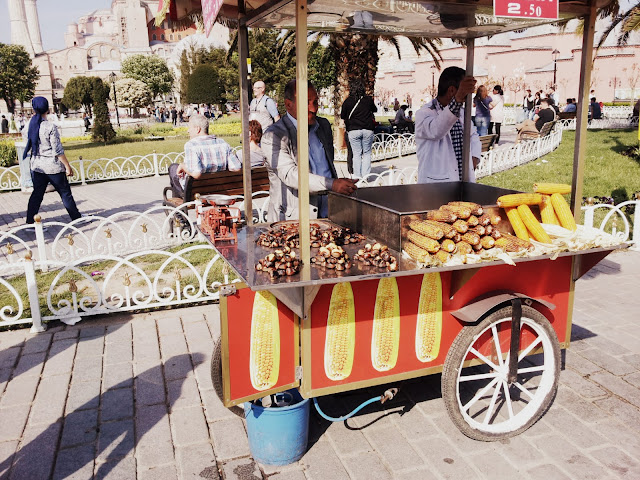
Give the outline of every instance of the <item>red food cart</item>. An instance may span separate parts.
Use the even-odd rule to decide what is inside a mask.
[[[539,420],[556,394],[560,369],[560,350],[570,345],[574,282],[617,246],[608,245],[521,256],[508,260],[496,258],[479,262],[425,267],[401,254],[408,222],[451,200],[476,202],[491,210],[505,190],[464,182],[360,189],[353,197],[330,195],[328,220],[309,221],[308,148],[298,149],[300,217],[298,224],[299,246],[292,251],[302,262],[300,273],[275,278],[255,268],[259,260],[274,251],[255,242],[271,225],[250,225],[238,230],[237,242],[214,244],[242,282],[221,287],[221,338],[213,355],[212,378],[225,406],[230,407],[277,392],[297,387],[305,399],[442,372],[442,395],[452,420],[463,433],[478,440],[493,440],[518,434]],[[474,39],[556,21],[526,18],[512,19],[494,17],[491,1],[398,1],[274,0],[249,4],[239,0],[237,5],[225,1],[222,13],[238,22],[244,145],[248,145],[247,27],[296,29],[297,52],[298,146],[308,145],[306,46],[307,29],[351,33],[459,38],[467,44],[467,72],[473,69]],[[581,68],[571,205],[575,217],[580,213],[590,70],[597,1],[579,0],[559,3],[559,19],[585,18]],[[311,227],[321,232],[344,226],[368,237],[363,243],[344,244],[344,250],[352,259],[365,244],[384,243],[397,262],[394,272],[357,262],[342,271],[312,264]],[[245,149],[245,217],[252,218],[250,160]],[[368,11],[374,23],[357,26],[345,20],[353,11]],[[465,128],[464,151],[469,156],[469,128]],[[465,124],[470,127],[470,107],[465,113]]]

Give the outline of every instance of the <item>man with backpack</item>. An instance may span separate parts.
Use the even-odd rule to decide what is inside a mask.
[[[533,119],[534,111],[534,106],[535,98],[532,93],[530,89],[526,89],[526,93],[523,99],[523,105],[524,115],[525,119]]]

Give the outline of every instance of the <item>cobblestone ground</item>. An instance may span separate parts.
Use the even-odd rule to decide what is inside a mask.
[[[476,442],[461,435],[447,416],[441,396],[439,374],[405,383],[397,399],[382,406],[371,407],[347,422],[331,424],[312,414],[310,448],[298,464],[276,468],[256,464],[250,455],[244,423],[221,405],[213,390],[209,368],[213,342],[219,333],[217,305],[212,305],[132,315],[120,315],[86,320],[72,328],[53,324],[46,333],[31,335],[26,329],[0,333],[0,478],[17,479],[109,478],[120,479],[224,478],[289,480],[300,479],[498,479],[515,477],[523,479],[640,479],[640,331],[637,290],[640,276],[640,253],[624,252],[611,255],[577,283],[573,335],[556,401],[541,421],[519,437],[495,443]],[[342,412],[387,388],[383,386],[324,399],[322,404],[330,412]]]

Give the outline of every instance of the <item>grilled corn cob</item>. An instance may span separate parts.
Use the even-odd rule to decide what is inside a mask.
[[[485,249],[490,249],[494,247],[495,245],[495,240],[493,237],[489,236],[483,236],[480,242],[481,246]]]
[[[517,207],[506,207],[505,210],[508,218],[517,237],[523,239],[527,241],[529,240],[529,235],[527,231],[526,227],[521,218],[518,212]]]
[[[475,215],[471,215],[466,221],[467,223],[470,227],[474,227],[478,225],[479,223],[479,219]]]
[[[543,195],[543,200],[540,206],[540,211],[542,223],[556,225],[560,225],[559,221],[554,211],[551,201],[550,195]]]
[[[489,214],[485,213],[477,220],[479,220],[479,224],[483,226],[486,226],[491,224],[491,217]]]
[[[458,243],[458,242],[462,241],[462,236],[461,234],[456,232],[455,236],[454,236],[450,239],[454,241],[454,243]]]
[[[426,263],[430,256],[428,251],[410,242],[405,242],[403,245],[405,252],[412,258],[417,261],[422,263]]]
[[[455,228],[451,225],[447,223],[429,220],[427,220],[423,222],[425,222],[434,226],[441,229],[444,233],[445,238],[452,238],[457,232]]]
[[[485,235],[487,230],[484,226],[480,225],[478,225],[468,230],[481,236]]]
[[[255,294],[252,312],[250,342],[250,378],[253,388],[260,391],[269,389],[274,387],[278,380],[280,365],[280,344],[279,321],[277,301],[274,295],[266,291],[260,291]]]
[[[472,247],[473,250],[477,252],[481,251],[483,250],[483,246],[482,246],[481,242],[476,243],[478,244],[473,244]]]
[[[437,240],[441,239],[444,235],[444,231],[436,225],[431,222],[423,221],[412,221],[409,225],[410,229],[424,236]]]
[[[396,364],[398,355],[400,335],[400,322],[399,297],[397,284],[395,278],[384,278],[379,281],[376,298],[374,313],[371,352],[372,366],[378,371],[387,371],[393,369]]]
[[[456,242],[456,246],[458,253],[464,254],[468,254],[472,253],[473,249],[471,245],[464,241]]]
[[[571,194],[571,185],[566,184],[548,183],[535,183],[533,186],[533,190],[537,193],[550,195],[554,193],[565,194]]]
[[[451,254],[450,254],[442,249],[440,250],[434,254],[434,258],[443,264],[447,262],[451,259]]]
[[[567,203],[562,195],[558,193],[553,193],[551,196],[551,201],[555,212],[557,216],[562,227],[571,230],[575,231],[577,228],[575,220]]]
[[[456,249],[456,245],[454,241],[450,239],[446,239],[442,241],[441,245],[441,249],[442,249],[450,253],[455,253]]]
[[[527,205],[520,205],[517,209],[518,214],[525,225],[528,231],[534,239],[538,241],[538,242],[550,244],[551,240],[548,234],[544,230],[537,219],[533,214],[529,206]]]
[[[496,239],[495,246],[503,249],[508,252],[517,252],[525,249],[529,250],[533,248],[533,245],[529,242],[509,234],[504,233],[500,238]]]
[[[502,221],[502,217],[498,214],[494,214],[496,213],[490,215],[490,221],[491,225],[496,226]]]
[[[324,360],[325,373],[329,379],[336,381],[345,379],[350,375],[353,365],[355,345],[355,310],[352,290],[349,282],[337,283],[333,288],[327,321]]]
[[[452,226],[454,227],[457,232],[463,234],[467,232],[469,228],[469,225],[463,220],[458,220],[454,222]]]
[[[440,244],[438,241],[415,232],[411,230],[407,232],[407,236],[408,240],[416,245],[421,248],[426,250],[430,253],[436,253],[440,248]]]
[[[497,199],[497,203],[499,207],[505,208],[510,207],[516,207],[524,204],[529,205],[540,204],[542,201],[542,196],[537,193],[520,193],[518,194],[510,194],[502,196]]]
[[[471,211],[468,207],[453,205],[447,204],[449,205],[442,205],[439,209],[452,212],[460,219],[467,219],[471,215]]]
[[[467,232],[466,234],[462,235],[462,240],[472,245],[476,245],[480,243],[480,236],[477,234],[473,232]]]
[[[440,274],[436,273],[429,273],[424,275],[421,287],[417,320],[415,344],[415,349],[417,357],[421,362],[429,362],[435,360],[439,353],[442,329],[442,288]]]
[[[474,202],[458,201],[451,201],[453,202],[448,202],[448,205],[459,206],[465,207],[470,209],[472,215],[474,215],[479,216],[483,214],[483,208],[481,205]]]
[[[457,220],[457,217],[454,212],[442,210],[432,210],[427,212],[427,219],[435,221],[447,222],[451,223]]]

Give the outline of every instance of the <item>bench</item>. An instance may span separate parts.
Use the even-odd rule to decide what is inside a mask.
[[[497,134],[490,134],[492,135],[487,135],[481,136],[479,137],[481,144],[481,152],[487,152],[493,147],[497,140],[498,136]]]
[[[553,130],[558,120],[552,120],[554,121],[547,122],[543,125],[540,131],[536,133],[532,132],[525,132],[520,135],[520,140],[533,140],[538,138],[542,138],[548,136]]]
[[[408,122],[404,124],[404,125],[400,127],[394,123],[394,120],[389,119],[388,121],[390,125],[391,129],[391,133],[413,133],[414,127],[413,122],[406,121]]]
[[[200,178],[196,179],[190,176],[187,176],[183,197],[178,197],[168,196],[173,193],[170,186],[164,188],[163,193],[163,206],[174,208],[181,208],[185,214],[187,213],[182,205],[189,202],[193,202],[198,194],[202,196],[214,194],[227,195],[231,196],[244,194],[243,183],[243,171],[225,171],[216,172],[203,174]],[[266,167],[259,167],[251,169],[252,192],[265,191],[269,191],[269,182],[268,171]],[[187,208],[194,208],[194,204],[190,204]]]
[[[576,112],[560,112],[558,115],[558,119],[560,120],[571,119],[575,119],[576,117]]]

